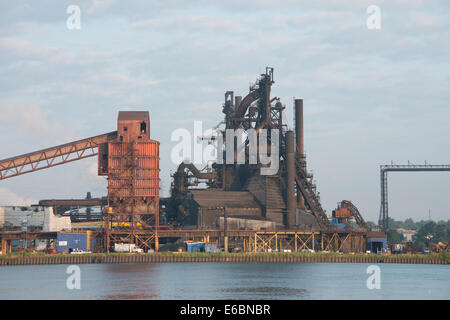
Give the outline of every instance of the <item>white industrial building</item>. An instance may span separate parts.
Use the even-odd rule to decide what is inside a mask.
[[[2,206],[0,209],[0,230],[9,231],[32,231],[55,232],[66,230],[71,231],[71,222],[70,217],[65,217],[57,215],[53,213],[53,208],[49,207],[35,206],[27,207],[29,206]]]
[[[403,242],[412,242],[414,235],[418,232],[415,230],[411,230],[400,228],[396,229],[396,231],[400,233],[403,238]]]

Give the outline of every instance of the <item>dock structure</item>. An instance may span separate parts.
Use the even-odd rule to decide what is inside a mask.
[[[250,253],[273,252],[302,252],[306,251],[310,252],[317,251],[350,252],[364,252],[366,248],[367,233],[363,232],[346,232],[342,231],[331,233],[320,231],[300,231],[296,230],[288,231],[262,231],[240,230],[227,230],[228,241],[230,249],[237,248],[244,252]],[[207,230],[203,229],[189,230],[168,230],[160,229],[157,234],[146,231],[142,232],[136,231],[134,236],[142,241],[147,241],[146,246],[153,247],[157,236],[160,242],[165,239],[181,239],[185,241],[201,241],[207,243],[215,243],[220,244],[224,242],[224,231],[216,229]],[[57,232],[0,232],[0,237],[2,245],[2,252],[7,253],[11,253],[11,241],[22,239],[28,240],[47,239],[57,239]],[[105,237],[103,229],[97,231],[91,231],[93,234],[93,238],[97,239],[97,252],[103,252],[103,241]],[[120,232],[112,231],[114,236],[120,236]]]

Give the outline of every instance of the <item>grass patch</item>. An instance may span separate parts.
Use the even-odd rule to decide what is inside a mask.
[[[282,252],[262,253],[264,252],[252,253],[223,253],[225,252],[209,253],[166,252],[150,253],[95,253],[77,254],[81,256],[97,257],[114,256],[145,255],[168,257],[194,258],[203,257],[215,257],[219,258],[228,257],[242,257],[246,256],[261,257],[321,257],[354,258],[375,258],[379,260],[391,259],[395,260],[403,258],[412,259],[437,259],[449,262],[450,260],[450,253],[445,251],[438,254],[399,254],[383,255],[360,253],[347,253],[325,252],[316,252],[312,253],[306,252],[292,252],[288,253]],[[65,253],[50,254],[42,253],[18,252],[4,255],[0,255],[0,259],[23,257],[62,257],[73,256],[73,255]]]

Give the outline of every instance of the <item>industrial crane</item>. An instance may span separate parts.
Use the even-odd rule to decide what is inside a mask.
[[[356,222],[359,227],[364,229],[369,230],[369,228],[367,224],[361,215],[356,207],[351,201],[347,200],[343,200],[339,205],[338,203],[338,207],[333,213],[333,217],[338,219],[340,221],[338,222],[343,222],[347,224],[347,227],[349,224],[349,219],[354,218]]]

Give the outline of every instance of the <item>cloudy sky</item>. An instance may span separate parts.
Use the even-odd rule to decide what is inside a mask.
[[[373,1],[288,1],[251,0],[245,1],[117,1],[113,0],[53,1],[0,1],[0,159],[115,130],[118,110],[150,110],[151,137],[161,142],[161,172],[163,195],[167,195],[170,184],[170,171],[177,167],[170,161],[170,152],[176,143],[170,140],[171,133],[178,128],[193,130],[193,120],[203,120],[205,128],[216,125],[222,118],[221,107],[224,91],[234,90],[236,95],[247,95],[248,87],[267,66],[275,67],[273,93],[286,104],[288,122],[292,123],[292,97],[304,98],[305,118],[305,145],[309,169],[313,172],[324,207],[330,213],[338,201],[345,199],[353,201],[367,220],[378,220],[380,195],[379,165],[391,163],[450,164],[449,128],[450,110],[450,6],[448,1]],[[83,197],[88,190],[95,196],[106,195],[106,180],[96,176],[96,159],[88,159],[0,182],[0,205],[36,202],[40,199]],[[390,215],[397,219],[427,219],[430,211],[432,219],[450,219],[450,173],[391,173],[389,179]],[[366,25],[368,5],[377,5],[381,10],[381,29],[369,30]],[[81,11],[81,29],[67,29],[68,5],[78,5]]]

